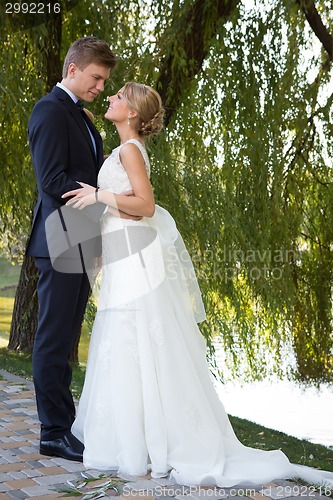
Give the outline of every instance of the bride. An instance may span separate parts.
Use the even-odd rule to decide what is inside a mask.
[[[162,130],[163,108],[159,94],[149,86],[132,82],[126,84],[112,97],[105,118],[114,123],[120,138],[120,144],[105,161],[99,173],[97,189],[81,182],[81,188],[67,193],[62,197],[73,197],[66,203],[80,209],[98,201],[108,205],[101,220],[102,236],[102,275],[97,313],[91,337],[85,382],[72,432],[84,445],[83,461],[86,467],[107,470],[115,469],[119,472],[137,476],[144,475],[150,470],[152,477],[167,477],[181,485],[214,485],[228,487],[243,484],[262,484],[275,479],[300,478],[312,484],[333,485],[333,473],[290,463],[281,450],[263,451],[244,446],[237,438],[212,382],[206,358],[206,345],[197,325],[205,316],[200,293],[190,259],[174,221],[168,212],[155,204],[150,180],[150,165],[145,146],[145,138]]]

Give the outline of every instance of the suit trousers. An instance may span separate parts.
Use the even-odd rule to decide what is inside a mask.
[[[38,413],[41,424],[41,440],[53,440],[69,433],[75,417],[75,408],[70,388],[72,377],[72,369],[69,360],[70,354],[83,319],[84,313],[90,290],[89,280],[85,273],[77,274],[62,273],[54,270],[49,258],[35,258],[35,262],[39,272],[38,287],[39,317],[33,352],[33,373]]]

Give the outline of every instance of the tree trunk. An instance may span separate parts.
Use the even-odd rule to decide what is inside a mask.
[[[26,352],[31,352],[32,350],[37,323],[38,315],[38,305],[36,285],[37,285],[37,271],[32,257],[25,256],[22,266],[19,281],[16,292],[11,326],[9,343],[8,348],[14,350],[18,350]]]
[[[10,333],[8,348],[12,350],[17,350],[31,353],[33,346],[35,334],[38,322],[38,304],[37,289],[38,273],[33,258],[25,255],[23,261],[18,285],[16,291]],[[56,83],[61,80],[62,69],[60,59],[62,20],[61,13],[58,14],[54,13],[48,17],[46,24],[47,36],[46,44],[39,49],[43,51],[44,57],[44,69],[43,73],[46,77],[46,92],[49,92]],[[81,333],[81,329],[77,333],[70,360],[74,363],[78,363],[78,347]]]

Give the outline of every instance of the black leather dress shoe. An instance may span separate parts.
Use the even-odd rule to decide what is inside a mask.
[[[53,440],[40,440],[40,454],[48,456],[55,456],[63,458],[69,460],[83,462],[83,454],[84,446],[73,434],[68,434],[64,436]]]

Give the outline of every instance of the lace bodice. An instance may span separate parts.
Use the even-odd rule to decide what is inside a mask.
[[[150,178],[150,165],[148,156],[145,148],[137,139],[130,139],[113,150],[111,154],[104,162],[100,170],[98,177],[98,186],[103,189],[107,189],[117,194],[119,194],[132,189],[130,181],[126,171],[123,166],[120,159],[120,151],[123,145],[129,143],[135,144],[141,152],[144,160],[148,176]]]

